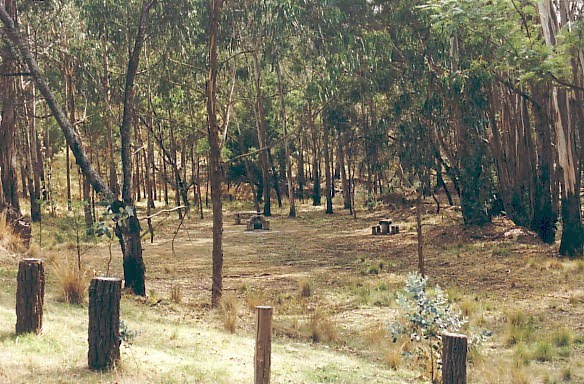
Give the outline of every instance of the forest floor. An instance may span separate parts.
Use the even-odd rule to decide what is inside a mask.
[[[179,229],[176,212],[155,217],[156,233],[152,243],[146,238],[143,244],[147,275],[147,299],[123,295],[121,315],[130,330],[139,332],[131,345],[123,347],[121,364],[110,373],[92,373],[86,369],[87,337],[87,308],[62,303],[58,279],[66,261],[73,263],[76,259],[74,235],[47,220],[43,229],[44,245],[40,254],[48,263],[48,281],[43,334],[39,336],[14,337],[14,300],[18,255],[0,250],[0,382],[17,383],[31,382],[202,383],[249,383],[253,377],[254,308],[257,304],[274,306],[274,343],[272,361],[272,383],[409,383],[428,382],[423,362],[406,356],[416,348],[405,340],[392,344],[388,324],[400,319],[396,298],[408,273],[418,270],[415,209],[408,207],[393,209],[383,206],[358,212],[357,219],[335,206],[335,215],[325,215],[322,208],[300,204],[298,218],[288,218],[286,208],[274,209],[270,231],[245,232],[245,225],[234,225],[233,212],[251,210],[243,204],[227,203],[224,219],[224,305],[219,309],[210,309],[212,224],[209,212],[203,221],[192,211]],[[492,335],[471,349],[469,360],[469,383],[584,383],[584,260],[556,259],[557,245],[545,246],[533,234],[501,217],[482,229],[463,227],[460,213],[450,207],[435,215],[435,206],[427,204],[423,218],[425,264],[430,286],[440,285],[469,320],[461,332],[473,335],[485,332]],[[108,246],[102,240],[96,244],[83,244],[82,265],[88,276],[106,272],[109,256]],[[371,236],[371,226],[387,216],[400,226],[400,234],[388,236]],[[112,275],[122,276],[119,246],[113,245]]]

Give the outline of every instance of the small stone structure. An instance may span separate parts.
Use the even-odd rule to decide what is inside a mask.
[[[399,226],[397,225],[391,225],[393,220],[385,218],[387,219],[382,219],[379,221],[379,225],[376,225],[372,226],[372,235],[389,235],[398,234],[399,232]]]
[[[247,223],[247,227],[246,229],[247,231],[258,230],[270,230],[270,222],[263,215],[258,212],[251,216],[251,217]]]

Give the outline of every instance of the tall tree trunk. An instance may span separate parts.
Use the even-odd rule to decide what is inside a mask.
[[[278,82],[278,89],[280,98],[282,122],[283,126],[284,142],[286,165],[286,175],[290,208],[289,213],[289,217],[296,217],[295,195],[293,186],[291,158],[290,153],[287,126],[287,118],[284,95],[282,87],[282,83],[280,63],[279,60],[276,64],[276,71]]]
[[[584,255],[584,228],[582,224],[582,214],[580,204],[580,174],[579,163],[577,159],[578,153],[576,147],[577,136],[576,129],[577,116],[571,109],[572,102],[575,98],[572,91],[553,86],[551,90],[553,118],[559,169],[561,173],[561,198],[562,237],[559,251],[560,255],[572,257]],[[575,21],[568,5],[568,1],[560,1],[558,9],[551,0],[539,0],[538,5],[543,33],[547,44],[550,48],[556,45],[556,35],[562,27],[571,28],[571,22]],[[572,63],[578,65],[578,61]],[[578,51],[579,57],[582,52]]]
[[[313,206],[320,206],[321,204],[320,170],[320,162],[319,139],[318,132],[315,125],[313,113],[311,104],[309,104],[307,108],[307,123],[308,123],[312,138],[312,158],[313,162],[312,166],[313,192],[312,196],[313,202]]]
[[[298,154],[299,152],[298,158],[297,169],[298,191],[298,197],[303,204],[304,202],[304,197],[305,175],[305,166],[304,147],[305,141],[304,139],[303,124],[301,121],[301,125],[299,130],[298,139]]]
[[[134,83],[139,65],[140,55],[145,38],[149,12],[156,0],[143,0],[138,30],[128,64],[124,96],[124,108],[122,122],[120,127],[123,181],[122,188],[122,200],[128,215],[127,219],[118,221],[116,230],[123,253],[123,263],[125,282],[125,287],[131,289],[136,295],[146,296],[145,281],[145,267],[143,263],[140,226],[133,200],[132,181],[132,159],[131,136],[132,118],[134,114]]]
[[[242,161],[243,161],[247,179],[249,183],[252,190],[252,194],[254,201],[254,205],[257,213],[261,211],[260,210],[258,198],[255,185],[255,180],[252,173],[249,162],[245,156]],[[238,137],[238,142],[241,154],[245,154],[245,150],[246,151],[241,130],[237,118],[235,121],[237,129]]]
[[[220,128],[217,119],[217,103],[216,99],[218,62],[217,61],[217,42],[219,30],[219,22],[223,4],[223,0],[212,0],[210,3],[209,14],[209,70],[207,84],[207,105],[208,133],[210,149],[209,154],[209,160],[211,191],[211,196],[213,207],[213,245],[212,306],[217,307],[221,301],[223,288],[222,279],[223,255],[222,239],[223,225],[222,199],[221,186],[222,173],[221,164],[221,154],[219,132]]]
[[[12,208],[20,214],[20,208],[18,192],[18,184],[15,160],[15,154],[16,114],[16,81],[14,76],[4,76],[1,80],[2,91],[1,100],[2,104],[0,126],[0,178],[2,190],[2,194],[0,194],[0,210],[7,206]],[[1,54],[2,62],[0,69],[1,73],[13,73],[17,72],[17,63],[16,59],[7,47]],[[16,20],[17,9],[15,0],[5,0],[5,6],[7,11],[14,20]]]
[[[65,114],[69,116],[69,120],[73,126],[74,129],[76,129],[75,125],[74,96],[71,96],[72,90],[72,80],[70,71],[72,70],[69,57],[64,52],[63,57],[63,81],[65,105]],[[67,211],[72,211],[72,194],[71,171],[70,149],[67,147],[65,148],[66,182],[67,206]]]
[[[338,132],[337,139],[337,154],[338,160],[339,170],[343,191],[344,209],[351,209],[352,205],[351,204],[350,187],[346,169],[345,160],[346,153],[345,148],[344,135],[340,132]]]
[[[118,180],[116,163],[114,159],[113,129],[112,118],[112,110],[111,95],[109,79],[108,45],[107,24],[108,26],[107,12],[104,12],[104,18],[102,36],[102,44],[103,54],[102,58],[103,72],[103,80],[102,78],[104,100],[105,106],[104,119],[106,127],[106,139],[109,186],[116,198],[120,195],[120,188]]]
[[[332,201],[333,193],[333,181],[332,168],[334,167],[332,163],[333,159],[331,157],[329,141],[330,133],[330,129],[323,122],[323,145],[325,168],[325,172],[326,186],[325,190],[326,198],[326,206],[325,213],[329,214],[333,214],[333,199]]]
[[[167,163],[162,153],[159,154],[160,162],[162,166],[162,173],[163,189],[164,201],[166,206],[170,205],[169,204],[168,183],[168,178]]]
[[[175,203],[178,208],[181,204],[180,187],[181,179],[180,172],[178,166],[177,160],[176,141],[174,133],[174,128],[172,118],[172,113],[170,109],[168,109],[170,129],[169,127],[170,145],[170,157],[171,165],[173,169],[173,173],[175,196]],[[181,221],[183,217],[183,213],[181,209],[178,209],[178,217]]]
[[[533,218],[530,226],[546,244],[553,244],[555,241],[558,212],[554,211],[552,201],[552,180],[553,158],[552,138],[551,127],[548,117],[548,103],[544,96],[544,90],[547,86],[539,84],[534,86],[534,97],[538,104],[533,106],[536,135],[536,141],[538,150],[537,171],[534,194],[534,209]]]
[[[260,163],[262,171],[262,180],[263,190],[264,208],[263,213],[266,217],[271,215],[271,197],[270,166],[267,143],[267,137],[265,117],[265,113],[263,103],[263,97],[261,87],[261,69],[259,65],[258,55],[256,51],[252,51],[256,95],[255,108],[257,133],[258,137],[258,142],[260,149]]]
[[[30,206],[31,222],[39,222],[41,219],[41,182],[43,170],[41,161],[40,170],[38,165],[39,161],[38,138],[36,127],[36,118],[35,120],[36,110],[35,89],[34,84],[30,84],[30,89],[25,89],[24,80],[21,79],[20,87],[26,99],[24,103],[24,113],[26,124],[24,131],[24,135],[27,149],[26,154]]]

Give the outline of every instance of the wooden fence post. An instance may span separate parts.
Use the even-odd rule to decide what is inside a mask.
[[[443,384],[466,384],[466,366],[467,344],[467,336],[465,335],[450,333],[443,333],[442,338],[443,347],[442,354],[442,372]]]
[[[101,370],[108,369],[120,359],[119,315],[121,292],[121,279],[113,278],[98,277],[91,280],[89,291],[89,315],[88,338],[89,349],[88,356],[88,364],[90,369],[95,370]]]
[[[268,306],[257,306],[256,340],[255,357],[254,384],[270,384],[271,355],[271,344],[272,322],[273,308]]]
[[[20,334],[29,332],[40,333],[42,329],[42,325],[44,298],[45,278],[44,268],[42,260],[38,259],[24,259],[19,262],[19,267],[17,277],[16,310],[17,319],[16,326],[16,334]]]

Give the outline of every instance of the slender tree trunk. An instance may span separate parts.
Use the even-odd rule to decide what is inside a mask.
[[[305,142],[304,138],[303,125],[301,121],[301,126],[299,130],[298,141],[299,146],[298,149],[299,154],[298,157],[297,171],[298,189],[298,197],[303,204],[304,202],[304,197],[305,175],[305,167],[304,146]]]
[[[320,168],[319,170],[320,159],[319,142],[318,132],[315,125],[314,118],[312,111],[312,105],[309,104],[307,108],[307,123],[308,123],[312,138],[312,157],[313,163],[312,167],[313,191],[312,197],[313,201],[313,206],[321,206]]]
[[[286,175],[290,208],[289,215],[291,217],[296,217],[295,195],[293,186],[291,158],[290,154],[287,127],[287,118],[285,102],[282,86],[281,70],[279,60],[276,64],[276,71],[278,82],[278,89],[280,98],[282,122],[283,126],[284,142],[286,165]]]
[[[325,190],[326,198],[326,208],[325,213],[329,214],[333,214],[333,199],[332,201],[333,193],[332,195],[333,187],[332,168],[333,168],[331,156],[330,151],[329,138],[330,136],[329,127],[326,127],[323,123],[323,145],[325,168],[325,172],[326,186]]]
[[[555,242],[556,232],[556,225],[558,213],[553,210],[552,199],[552,179],[553,157],[551,126],[548,117],[548,108],[547,103],[543,96],[544,88],[540,85],[534,86],[534,98],[538,102],[538,106],[533,106],[535,119],[536,140],[538,151],[537,171],[534,195],[534,212],[532,221],[530,226],[546,244],[552,244]]]
[[[209,154],[209,161],[211,189],[211,195],[213,207],[213,247],[212,306],[217,307],[222,297],[223,286],[222,281],[223,253],[222,241],[223,221],[221,183],[222,174],[221,163],[221,154],[219,132],[220,128],[217,119],[217,103],[216,99],[218,62],[217,61],[217,43],[220,17],[223,4],[223,0],[214,0],[210,1],[209,16],[209,71],[207,83],[207,105],[208,133],[210,149]]]
[[[267,143],[267,139],[265,118],[265,114],[263,104],[263,97],[261,87],[261,69],[259,65],[258,55],[256,51],[253,51],[252,54],[255,83],[256,97],[255,104],[256,124],[258,137],[258,141],[260,149],[260,163],[262,171],[263,198],[264,202],[264,208],[263,212],[265,216],[271,216],[271,197],[270,166]]]
[[[337,151],[339,170],[342,184],[343,192],[344,205],[344,209],[351,209],[351,201],[349,181],[347,177],[347,173],[345,165],[345,150],[344,135],[340,132],[338,132],[337,139],[338,143],[337,147]]]
[[[109,186],[116,198],[120,195],[120,188],[118,180],[116,163],[114,159],[113,129],[112,118],[112,107],[110,86],[109,79],[108,44],[107,25],[108,25],[107,12],[104,12],[104,18],[102,36],[102,44],[103,54],[102,58],[103,72],[103,80],[102,78],[105,111],[104,112],[104,119],[106,127],[106,132],[107,160],[108,168]]]
[[[165,206],[169,206],[168,182],[168,177],[167,164],[162,153],[160,155],[160,162],[162,166],[163,191],[164,197]]]
[[[257,193],[255,185],[255,180],[252,173],[249,162],[245,156],[243,160],[247,178],[251,188],[254,201],[254,204],[256,212],[260,212],[259,202],[257,197]],[[241,131],[238,120],[236,118],[235,122],[237,127],[238,137],[238,142],[241,154],[245,154],[245,150],[246,151]]]
[[[170,109],[168,110],[170,129],[169,127],[170,143],[170,160],[172,164],[173,172],[174,185],[175,195],[175,203],[178,208],[181,205],[180,186],[180,173],[178,168],[177,159],[176,142],[174,134],[174,128],[172,119],[172,115]],[[182,210],[178,209],[178,216],[179,220],[182,220],[183,214]]]

